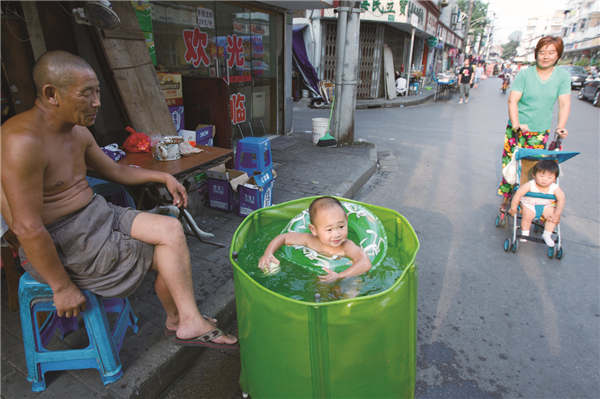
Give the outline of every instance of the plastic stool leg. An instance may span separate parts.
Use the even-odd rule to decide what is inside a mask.
[[[91,345],[94,346],[99,357],[99,372],[104,385],[111,383],[119,379],[123,375],[122,367],[117,349],[113,342],[112,334],[109,329],[109,324],[104,307],[98,297],[93,294],[88,292],[84,292],[90,306],[83,314],[85,325]]]

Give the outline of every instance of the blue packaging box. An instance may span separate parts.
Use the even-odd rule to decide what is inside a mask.
[[[246,216],[255,210],[272,205],[272,193],[274,181],[276,175],[274,171],[271,169],[263,173],[253,175],[247,183],[238,186],[239,200],[239,216]]]
[[[213,139],[216,133],[216,129],[214,125],[208,125],[200,124],[196,126],[196,145],[200,145],[213,146]]]

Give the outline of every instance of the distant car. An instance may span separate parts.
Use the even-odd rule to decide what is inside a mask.
[[[584,68],[580,66],[564,65],[566,66],[562,66],[571,76],[571,89],[579,89],[582,87],[585,80],[588,74]]]
[[[578,98],[581,100],[587,100],[591,101],[594,106],[600,107],[600,78],[597,78],[593,80],[586,81],[584,85],[581,89],[578,94]]]

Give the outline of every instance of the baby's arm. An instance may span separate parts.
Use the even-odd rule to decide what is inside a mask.
[[[362,274],[370,270],[371,266],[371,262],[362,248],[358,246],[350,240],[346,240],[343,246],[345,256],[349,257],[352,261],[352,265],[347,269],[340,273],[325,269],[329,274],[319,276],[319,280],[326,282],[332,282],[343,278],[361,275]]]
[[[269,264],[271,263],[280,264],[279,260],[273,254],[283,245],[306,245],[310,239],[311,234],[291,232],[289,233],[281,234],[275,237],[268,245],[263,255],[259,260],[258,267],[262,270],[268,270]]]
[[[517,191],[514,195],[511,202],[511,206],[509,210],[509,215],[513,216],[517,213],[517,209],[520,202],[522,198],[529,190],[529,182],[524,184],[517,190]]]
[[[555,209],[553,214],[549,218],[550,221],[556,224],[560,223],[560,217],[564,208],[566,200],[566,197],[563,190],[559,187],[557,187],[554,193],[555,196],[557,200]]]

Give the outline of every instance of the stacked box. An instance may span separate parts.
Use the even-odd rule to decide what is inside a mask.
[[[248,181],[248,177],[245,172],[232,169],[226,169],[224,164],[219,165],[206,171],[208,185],[209,203],[210,207],[227,211],[230,211],[236,208],[236,193],[240,184],[246,183]]]
[[[248,182],[238,186],[239,198],[239,216],[246,216],[255,210],[272,205],[272,192],[275,175],[273,170],[271,169],[263,173],[252,176]]]
[[[250,176],[250,180],[238,188],[240,201],[239,216],[246,216],[254,210],[272,205],[272,193],[274,180],[276,176],[275,172],[272,168],[271,148],[269,139],[262,137],[249,137],[239,140],[236,147],[235,168],[246,172]]]

